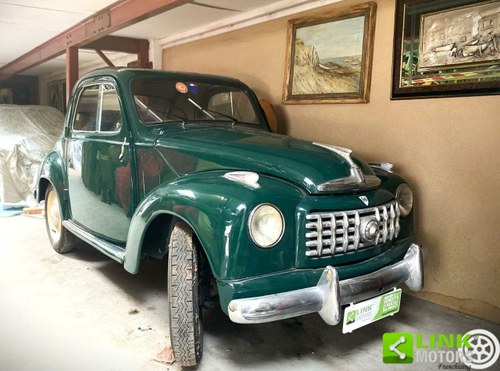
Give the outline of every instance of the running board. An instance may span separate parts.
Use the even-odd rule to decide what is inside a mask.
[[[88,243],[106,255],[118,262],[123,264],[125,259],[125,250],[122,248],[116,245],[98,238],[88,232],[84,230],[79,226],[73,222],[69,220],[64,220],[62,223],[65,228],[72,233],[84,241]]]

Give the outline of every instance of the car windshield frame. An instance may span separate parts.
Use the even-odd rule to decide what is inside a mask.
[[[253,92],[243,86],[239,86],[221,81],[214,81],[193,78],[192,76],[179,76],[151,77],[136,77],[130,81],[130,90],[135,112],[140,123],[144,126],[148,127],[160,125],[195,123],[222,123],[234,125],[249,125],[253,127],[265,127],[266,123]]]

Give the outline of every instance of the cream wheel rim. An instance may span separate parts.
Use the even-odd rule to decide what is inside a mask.
[[[58,243],[60,238],[61,234],[62,223],[60,213],[60,209],[57,195],[56,195],[55,191],[50,191],[48,197],[46,201],[47,203],[47,215],[46,215],[49,232],[51,236],[53,243]]]

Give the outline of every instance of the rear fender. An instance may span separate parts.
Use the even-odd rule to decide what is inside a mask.
[[[63,219],[65,220],[69,218],[69,211],[67,205],[68,198],[65,188],[65,184],[63,166],[63,161],[59,154],[55,150],[45,157],[40,166],[37,187],[35,191],[35,198],[38,203],[45,199],[46,191],[49,185],[52,185],[58,195],[62,208]]]

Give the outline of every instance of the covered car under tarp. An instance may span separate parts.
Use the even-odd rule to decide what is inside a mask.
[[[54,107],[40,106],[0,105],[0,204],[30,203],[32,198],[32,192],[35,186],[40,164],[44,157],[53,150],[55,143],[62,135],[64,124],[64,115]]]

